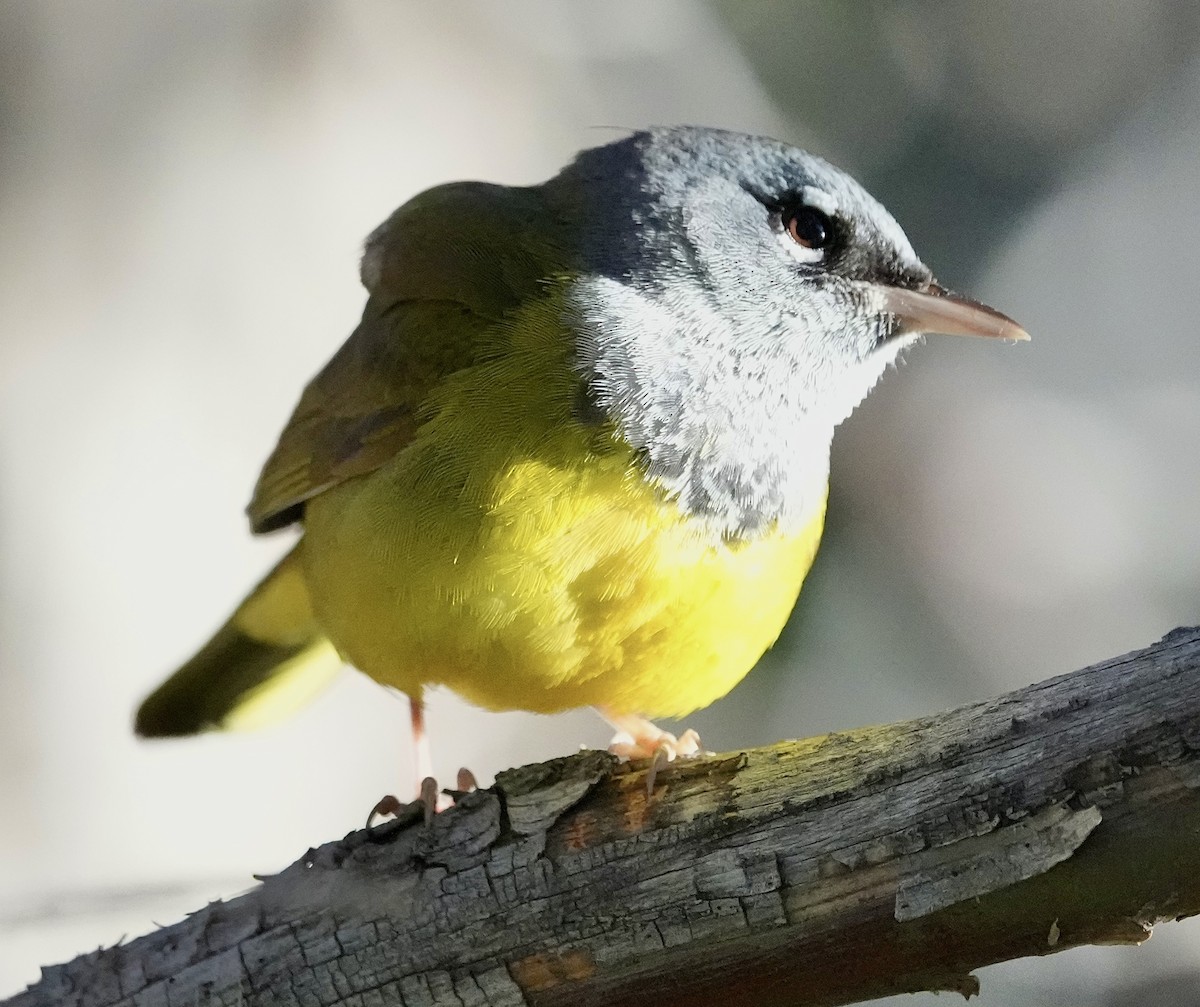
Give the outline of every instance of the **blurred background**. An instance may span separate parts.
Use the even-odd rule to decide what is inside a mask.
[[[353,672],[294,720],[262,733],[146,745],[130,736],[131,714],[140,697],[201,642],[288,543],[249,537],[242,511],[257,473],[302,386],[352,329],[364,301],[355,270],[361,239],[398,204],[428,185],[459,177],[525,184],[548,177],[577,149],[615,139],[614,129],[693,121],[796,141],[851,170],[893,211],[942,281],[998,305],[1034,333],[1029,346],[933,339],[915,350],[838,433],[827,540],[781,643],[731,696],[689,721],[717,751],[916,715],[984,697],[1150,643],[1176,625],[1200,622],[1200,343],[1196,331],[1196,239],[1200,224],[1200,7],[1185,0],[722,2],[421,2],[10,0],[0,3],[0,901],[0,996],[36,978],[37,967],[166,923],[358,826],[377,797],[411,779],[405,704]],[[1200,1004],[1200,924],[1163,925],[1144,948],[1086,949],[983,969],[983,1005]],[[607,729],[587,711],[554,718],[482,713],[441,692],[430,702],[437,771],[447,780],[465,763],[486,780],[498,769],[608,742]]]

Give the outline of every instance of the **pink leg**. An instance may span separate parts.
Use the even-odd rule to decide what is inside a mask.
[[[410,697],[410,713],[416,784],[415,790],[420,793],[426,779],[433,777],[432,760],[430,742],[425,726],[424,703],[420,697]]]
[[[424,701],[418,696],[410,696],[410,718],[417,799],[422,802],[425,821],[428,825],[436,812],[445,810],[453,805],[453,799],[447,795],[441,794],[433,774],[430,739],[426,728]],[[369,829],[376,817],[399,814],[405,807],[396,797],[389,795],[376,804],[368,818],[367,826]],[[460,769],[458,776],[458,790],[465,792],[475,789],[474,777],[467,769]]]
[[[431,747],[425,724],[423,699],[418,696],[410,696],[410,709],[411,731],[416,779],[416,790],[424,806],[424,817],[427,826],[431,821],[434,814],[450,806],[452,802],[440,794],[436,779],[433,775]]]

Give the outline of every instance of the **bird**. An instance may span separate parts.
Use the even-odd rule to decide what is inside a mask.
[[[197,653],[143,701],[135,717],[136,734],[154,738],[258,726],[290,711],[325,687],[344,662],[409,698],[419,790],[428,804],[432,774],[423,700],[428,687],[445,686],[484,709],[550,712],[593,706],[615,729],[614,752],[659,763],[700,751],[695,731],[669,734],[653,720],[683,717],[725,695],[774,643],[792,609],[821,540],[833,433],[905,349],[929,332],[1024,341],[1028,334],[1005,314],[940,287],[890,213],[848,174],[813,154],[769,138],[696,126],[648,128],[582,152],[548,182],[522,187],[473,182],[441,184],[408,200],[366,239],[359,270],[368,298],[358,326],[306,388],[259,477],[246,513],[255,534],[299,525],[300,539]]]

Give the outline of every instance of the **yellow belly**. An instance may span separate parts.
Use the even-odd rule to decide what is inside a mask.
[[[438,461],[440,447],[416,446],[377,472],[332,489],[311,501],[305,518],[304,562],[317,618],[346,660],[377,680],[416,696],[424,685],[444,684],[481,707],[549,712],[590,704],[652,717],[684,715],[729,692],[776,639],[791,610],[822,533],[824,502],[820,500],[803,530],[789,534],[773,531],[751,542],[715,543],[638,474],[627,448],[595,453],[578,431],[565,431],[562,442],[500,464],[474,465],[461,473]]]

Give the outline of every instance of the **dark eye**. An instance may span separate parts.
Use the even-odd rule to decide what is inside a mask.
[[[816,251],[825,248],[832,240],[834,233],[834,222],[823,212],[811,206],[802,205],[786,208],[782,215],[782,223],[788,234],[795,243],[803,248]]]

